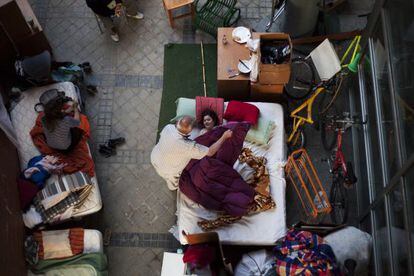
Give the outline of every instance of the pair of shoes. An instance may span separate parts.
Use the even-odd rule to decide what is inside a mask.
[[[104,144],[99,145],[99,153],[101,153],[106,158],[110,157],[111,156],[116,155],[116,147],[120,145],[125,143],[125,141],[126,141],[124,137],[118,137],[120,138],[110,139]]]
[[[119,42],[120,38],[119,40],[119,35],[116,33],[111,33],[111,36],[110,34],[111,39],[115,42]]]
[[[138,12],[134,15],[131,15],[127,13],[126,12],[126,16],[131,18],[139,20],[144,18],[144,14],[140,12]]]
[[[100,145],[99,146],[99,153],[101,154],[106,158],[110,157],[111,156],[116,155],[116,150],[113,148],[106,146],[108,145],[102,144]]]
[[[126,140],[125,139],[124,137],[118,137],[120,138],[110,139],[107,141],[107,145],[112,148],[117,148],[115,147],[123,144],[124,144]]]

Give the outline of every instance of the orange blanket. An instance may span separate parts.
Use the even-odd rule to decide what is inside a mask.
[[[60,162],[67,164],[63,169],[63,174],[70,174],[79,171],[86,173],[90,176],[94,176],[94,163],[88,149],[87,142],[90,136],[90,127],[89,122],[86,116],[80,113],[80,128],[85,132],[81,140],[75,148],[70,152],[66,154],[63,153],[51,148],[47,145],[42,126],[41,119],[43,117],[43,113],[40,113],[37,118],[35,125],[30,132],[32,139],[34,144],[40,152],[44,155],[52,155],[58,157]]]

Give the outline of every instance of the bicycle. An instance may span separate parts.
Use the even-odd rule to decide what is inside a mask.
[[[342,116],[337,116],[337,115],[325,117],[321,124],[321,137],[324,148],[328,151],[334,149],[329,159],[327,160],[330,168],[330,172],[332,176],[332,183],[329,198],[332,207],[331,218],[332,222],[336,224],[342,224],[346,222],[348,214],[347,189],[351,188],[357,181],[353,168],[352,163],[346,160],[342,148],[342,137],[346,130],[358,123],[356,120],[350,118],[349,113],[344,112]]]
[[[321,81],[319,84],[315,84],[314,76],[315,76],[312,66],[308,60],[310,57],[295,59],[292,63],[292,71],[290,80],[285,90],[286,95],[290,98],[296,100],[300,100],[306,98],[313,92],[313,94],[298,107],[290,113],[290,117],[293,118],[293,123],[287,142],[291,151],[305,146],[305,136],[302,128],[306,123],[313,124],[312,111],[313,104],[316,98],[322,93],[318,108],[318,117],[324,117],[332,107],[342,88],[345,77],[351,72],[356,72],[356,64],[358,63],[360,56],[357,52],[361,36],[356,36],[346,50],[340,61],[341,66],[341,70],[331,78],[325,81]],[[346,64],[343,63],[352,49],[354,48],[350,62]],[[307,112],[305,116],[299,114],[304,112],[303,111]]]

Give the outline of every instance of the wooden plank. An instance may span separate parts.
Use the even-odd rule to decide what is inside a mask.
[[[193,3],[195,1],[193,0],[163,0],[165,5],[167,9],[167,10],[171,10],[179,8]]]
[[[1,191],[0,198],[0,219],[3,225],[0,228],[0,247],[4,249],[0,253],[0,259],[1,275],[27,275],[24,253],[24,230],[17,187],[16,182],[16,178],[19,173],[19,168],[17,152],[15,147],[8,139],[2,130],[0,130],[0,156],[2,157],[0,163],[0,187]]]
[[[317,43],[321,42],[327,38],[330,40],[346,40],[354,38],[356,35],[360,35],[362,34],[362,30],[354,30],[354,31],[339,33],[335,34],[331,34],[319,36],[309,37],[294,39],[292,41],[293,46],[303,44],[310,44]]]

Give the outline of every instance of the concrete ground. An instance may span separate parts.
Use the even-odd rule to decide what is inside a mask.
[[[86,97],[86,112],[91,121],[92,133],[91,141],[104,207],[100,213],[94,216],[92,225],[102,231],[109,228],[112,232],[111,243],[105,248],[109,261],[109,271],[111,275],[160,275],[163,251],[169,250],[174,251],[179,245],[168,231],[175,222],[175,201],[176,193],[168,190],[165,183],[155,172],[150,163],[150,153],[155,143],[162,90],[164,45],[168,43],[197,43],[202,41],[206,43],[215,41],[211,36],[194,30],[190,18],[177,20],[175,29],[170,28],[161,0],[155,1],[138,1],[139,10],[145,14],[145,18],[138,21],[120,18],[120,43],[114,43],[107,34],[101,34],[95,16],[86,5],[85,0],[29,0],[49,40],[57,60],[78,62],[89,61],[93,67],[93,74],[87,78],[89,82],[98,86],[98,95]],[[240,0],[238,4],[241,9],[241,19],[238,24],[250,27],[256,27],[262,18],[270,14],[272,0]],[[113,137],[124,136],[127,142],[118,148],[117,155],[109,158],[102,158],[97,151],[97,145]]]

